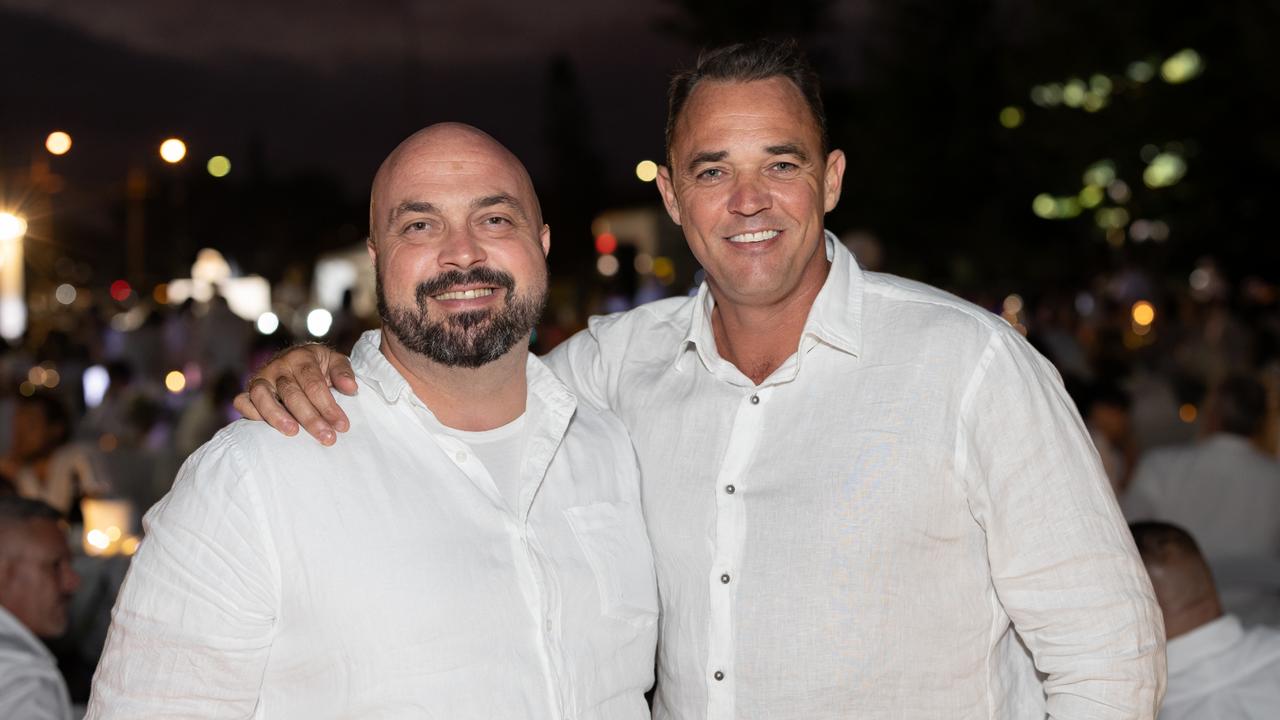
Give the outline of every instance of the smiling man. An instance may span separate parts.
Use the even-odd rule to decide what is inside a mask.
[[[579,718],[610,720],[647,717],[644,693],[652,685],[657,603],[652,557],[640,513],[635,455],[617,418],[584,406],[525,348],[546,297],[549,236],[525,168],[505,148],[475,128],[447,123],[427,128],[404,141],[380,167],[371,193],[369,253],[378,275],[382,331],[365,334],[353,352],[353,366],[366,391],[342,405],[356,423],[343,445],[324,449],[292,442],[259,423],[234,423],[187,460],[171,493],[146,516],[147,535],[123,587],[93,687],[90,718]]]
[[[654,548],[662,606],[655,719],[891,719],[1154,718],[1163,689],[1164,661],[1159,609],[1097,457],[1054,369],[999,317],[929,286],[863,270],[822,224],[839,199],[846,157],[829,146],[817,79],[791,43],[759,42],[714,49],[671,83],[667,130],[668,162],[658,178],[663,201],[708,277],[695,298],[672,298],[592,321],[589,328],[550,353],[548,363],[582,398],[617,413],[629,430],[641,464],[643,508]],[[295,433],[298,421],[326,442],[343,419],[325,388],[325,372],[346,393],[354,389],[340,360],[306,347],[265,370],[240,408]],[[276,401],[273,385],[297,420]]]

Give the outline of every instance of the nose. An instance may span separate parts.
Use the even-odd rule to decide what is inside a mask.
[[[751,216],[770,208],[772,198],[763,178],[750,174],[738,177],[729,200],[728,210],[732,213],[745,216]]]
[[[487,255],[482,244],[469,228],[451,229],[444,239],[438,257],[439,264],[444,267],[464,269],[482,263],[487,259]]]

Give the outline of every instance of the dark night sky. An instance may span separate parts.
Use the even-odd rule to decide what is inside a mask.
[[[109,4],[34,0],[0,0],[0,74],[5,88],[0,150],[19,159],[25,146],[39,148],[47,131],[62,127],[76,138],[76,151],[63,162],[106,169],[128,165],[132,153],[147,153],[169,132],[189,138],[193,158],[221,153],[242,161],[251,140],[259,142],[269,168],[279,172],[311,168],[340,174],[349,189],[362,191],[378,162],[406,133],[431,122],[453,118],[477,124],[510,145],[539,176],[546,172],[547,98],[550,61],[556,56],[568,57],[589,110],[587,130],[609,184],[626,184],[636,161],[660,155],[664,86],[670,72],[693,58],[693,47],[656,28],[670,5],[619,0],[572,0],[554,3],[312,0],[197,2],[193,0],[126,0]],[[858,23],[860,3],[847,3],[831,13],[846,30]]]

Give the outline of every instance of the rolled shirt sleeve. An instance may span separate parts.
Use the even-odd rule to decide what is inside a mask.
[[[957,444],[958,465],[969,490],[971,511],[986,533],[992,580],[1000,602],[1046,677],[1047,713],[1054,719],[1154,718],[1164,691],[1165,665],[1162,619],[1151,587],[1092,444],[1053,367],[1014,332],[995,331],[964,393]]]
[[[113,612],[113,622],[95,678],[87,718],[246,718],[254,715],[273,636],[279,593],[279,570],[251,468],[234,443],[232,433],[225,430],[185,462],[171,491],[144,519],[146,537],[133,561]]]

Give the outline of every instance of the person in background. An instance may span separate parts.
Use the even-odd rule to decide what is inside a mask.
[[[1273,720],[1280,715],[1280,629],[1257,627],[1245,631],[1238,617],[1224,613],[1209,567],[1191,535],[1181,528],[1164,522],[1141,522],[1130,525],[1137,547],[1150,576],[1163,615],[1167,635],[1168,685],[1159,720]]]
[[[1134,463],[1135,448],[1131,425],[1129,396],[1118,384],[1106,381],[1089,383],[1068,383],[1068,387],[1098,452],[1109,480],[1117,498],[1122,497],[1130,479]]]
[[[37,392],[31,396],[18,396],[14,413],[13,438],[9,455],[0,459],[0,474],[10,482],[21,496],[42,501],[52,506],[66,517],[74,517],[78,511],[78,503],[82,496],[102,494],[108,491],[102,473],[85,447],[68,442],[71,432],[71,418],[64,404],[52,394]]]
[[[69,601],[80,581],[72,567],[71,556],[59,511],[40,501],[15,497],[0,497],[0,717],[9,720],[71,720],[73,713],[66,685],[53,656],[39,638],[56,638],[67,629]]]
[[[1160,520],[1188,529],[1212,563],[1218,559],[1262,556],[1280,558],[1280,462],[1259,450],[1254,444],[1264,427],[1266,416],[1266,391],[1253,377],[1237,375],[1226,378],[1211,391],[1204,410],[1204,438],[1191,445],[1153,449],[1142,456],[1122,504],[1129,521]]]

